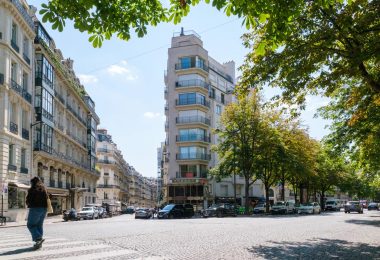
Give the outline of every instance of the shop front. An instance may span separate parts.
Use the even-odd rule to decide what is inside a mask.
[[[10,221],[23,221],[27,219],[28,210],[27,209],[26,200],[27,192],[30,186],[24,183],[14,182],[9,182],[6,188],[3,188],[3,193],[1,205],[1,210],[3,211],[3,215]]]

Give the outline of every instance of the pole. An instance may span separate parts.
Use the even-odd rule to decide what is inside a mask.
[[[1,212],[1,217],[3,217],[3,204],[4,206],[3,201],[3,193],[2,191],[1,200],[1,207],[2,205]]]

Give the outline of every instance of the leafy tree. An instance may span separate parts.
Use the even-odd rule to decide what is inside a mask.
[[[227,105],[221,116],[220,121],[220,128],[216,132],[218,135],[219,143],[212,149],[217,152],[219,157],[219,164],[209,172],[218,178],[229,177],[234,171],[245,178],[245,208],[247,213],[249,208],[249,188],[257,179],[257,161],[259,154],[259,143],[265,134],[262,128],[262,99],[257,91],[253,91],[249,96],[237,96],[238,102]]]
[[[200,0],[170,0],[170,6],[164,6],[163,1],[155,0],[129,0],[107,1],[85,0],[73,0],[69,1],[61,0],[51,0],[46,4],[42,4],[42,8],[40,12],[43,16],[43,22],[48,21],[53,24],[53,28],[62,31],[65,25],[65,20],[72,20],[74,23],[74,27],[82,32],[85,31],[90,34],[90,40],[94,47],[101,47],[103,39],[110,39],[114,33],[121,39],[126,40],[130,38],[130,30],[134,30],[140,38],[146,34],[148,25],[156,26],[160,22],[166,22],[171,21],[176,24],[180,22],[182,18],[190,12],[190,7],[199,4]],[[265,41],[262,42],[259,49],[262,51],[265,45],[274,46],[283,41],[286,36],[292,31],[295,24],[296,19],[304,8],[307,6],[309,1],[299,0],[288,1],[266,0],[205,0],[205,2],[210,4],[219,10],[223,10],[227,16],[234,15],[244,18],[243,22],[247,28],[255,29],[260,28],[266,32]],[[330,3],[333,3],[342,0],[314,0],[313,2],[321,6],[326,6]]]
[[[380,160],[378,151],[380,147],[380,22],[380,1],[358,0],[356,1],[332,1],[326,6],[317,1],[307,1],[300,13],[293,18],[294,26],[290,32],[285,34],[281,45],[274,49],[266,46],[262,53],[257,50],[263,47],[262,42],[266,42],[267,35],[266,28],[256,30],[243,37],[246,46],[254,50],[247,55],[245,63],[242,67],[243,73],[241,88],[246,90],[250,86],[272,86],[279,87],[283,90],[282,95],[277,99],[293,104],[298,104],[300,109],[304,108],[305,95],[312,94],[320,94],[332,100],[321,112],[323,117],[332,121],[331,129],[332,133],[329,139],[335,150],[340,152],[351,151],[352,159],[360,158],[361,164],[369,165],[373,168],[378,167]]]

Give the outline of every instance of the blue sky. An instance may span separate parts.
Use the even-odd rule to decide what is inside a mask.
[[[109,41],[105,41],[100,49],[94,49],[88,41],[88,35],[73,29],[69,21],[63,32],[53,31],[48,23],[44,25],[65,58],[70,58],[74,60],[74,69],[77,75],[96,104],[96,109],[101,121],[99,127],[108,129],[118,147],[122,152],[126,161],[144,176],[157,176],[157,159],[156,149],[165,138],[164,125],[164,70],[166,69],[167,53],[174,32],[179,32],[182,26],[186,30],[193,30],[200,34],[204,47],[208,51],[210,56],[220,62],[235,61],[237,69],[243,62],[244,55],[249,51],[243,47],[240,37],[245,31],[245,27],[241,26],[241,21],[235,17],[228,17],[205,3],[192,8],[189,16],[184,18],[180,25],[162,24],[148,29],[148,35],[141,39],[132,34],[132,39],[127,42],[115,38]],[[324,129],[325,121],[313,118],[316,108],[326,102],[318,97],[308,97],[308,105],[302,116],[305,125],[309,126],[309,133],[313,138],[321,139],[328,131]],[[47,1],[27,1],[39,9],[41,4]],[[266,91],[266,96],[270,95],[271,91]]]

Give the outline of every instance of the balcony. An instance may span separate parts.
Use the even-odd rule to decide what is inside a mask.
[[[96,162],[104,164],[114,164],[117,162],[103,159],[100,159]]]
[[[18,125],[15,123],[11,121],[10,124],[10,130],[9,128],[10,132],[11,132],[17,135],[18,133]]]
[[[31,104],[32,102],[32,97],[30,93],[28,93],[24,88],[22,91],[22,95],[25,100]]]
[[[176,88],[182,88],[195,87],[199,87],[203,88],[208,91],[210,85],[204,81],[199,79],[193,79],[189,80],[185,80],[176,82]]]
[[[96,188],[111,188],[120,189],[120,186],[116,185],[110,185],[106,184],[108,185],[100,184],[96,186],[98,187]]]
[[[28,64],[29,66],[30,64],[30,59],[27,54],[23,53],[23,58]]]
[[[19,52],[19,47],[14,39],[11,39],[11,47],[17,52]]]
[[[18,84],[15,80],[11,79],[11,88],[20,95],[22,96],[23,90],[21,86],[21,85]]]
[[[176,142],[205,142],[210,143],[210,138],[211,137],[200,134],[194,134],[190,135],[177,135],[176,138]]]
[[[39,107],[35,107],[35,111],[38,115],[37,116],[37,121],[43,121],[41,117],[42,116],[48,120],[52,122],[54,122],[54,118],[53,115],[43,108]]]
[[[198,153],[191,153],[183,154],[179,153],[177,154],[176,155],[176,160],[202,160],[207,161],[211,160],[211,156],[210,154]]]
[[[12,164],[8,164],[8,170],[11,171],[16,172],[17,170],[17,166],[16,166]]]
[[[22,5],[19,0],[10,0],[17,9],[24,19],[31,29],[34,31],[34,23],[32,19],[28,13]]]
[[[20,167],[20,173],[27,174],[28,174],[28,168],[22,167]]]
[[[202,116],[189,116],[185,117],[176,117],[176,124],[194,124],[198,123],[203,124],[210,126],[210,119],[206,118]]]
[[[29,131],[27,129],[23,128],[22,129],[22,138],[26,140],[29,140]]]
[[[199,60],[192,62],[184,62],[175,64],[175,70],[182,70],[196,68],[202,69],[203,71],[208,72],[209,70],[209,69],[204,63]]]
[[[194,99],[179,99],[181,100],[176,99],[176,106],[183,106],[196,105],[200,105],[205,107],[210,108],[210,102],[204,99],[200,98],[196,98]]]

